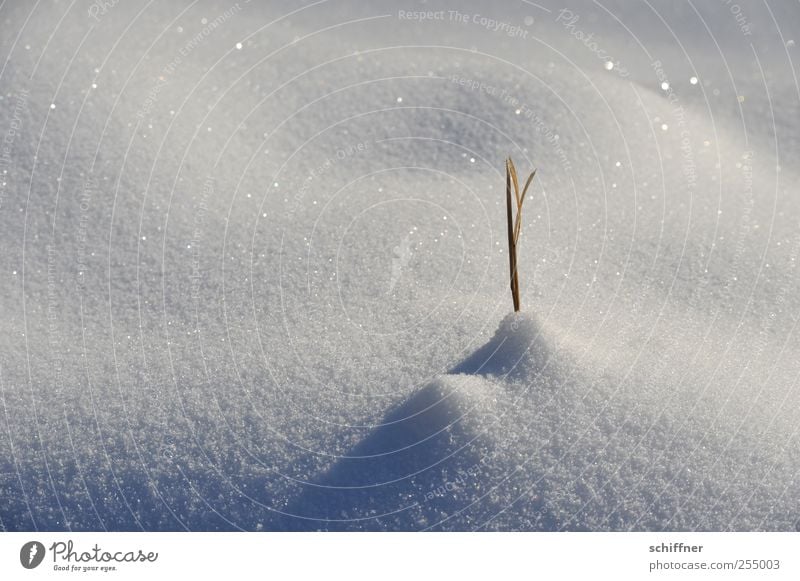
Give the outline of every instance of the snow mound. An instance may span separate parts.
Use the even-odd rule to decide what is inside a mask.
[[[453,368],[450,373],[457,374],[504,375],[514,377],[528,377],[545,369],[553,348],[543,335],[537,318],[533,314],[519,312],[507,315],[502,321],[491,340]]]
[[[492,338],[458,365],[411,396],[383,419],[380,425],[299,496],[280,525],[284,528],[306,530],[585,530],[758,530],[766,528],[793,529],[799,524],[791,509],[800,490],[796,484],[785,489],[797,453],[772,452],[756,437],[733,433],[724,424],[713,431],[701,419],[682,416],[679,407],[665,405],[659,409],[637,403],[636,394],[623,390],[620,378],[580,365],[572,356],[553,349],[554,341],[530,313],[514,313],[504,319]],[[654,386],[636,383],[635,389],[646,390]]]
[[[469,472],[470,467],[478,465],[479,459],[472,444],[474,435],[465,429],[464,416],[476,411],[472,409],[486,384],[481,378],[444,376],[419,390],[386,416],[377,428],[336,462],[319,480],[308,486],[288,510],[283,524],[290,529],[359,530],[405,530],[423,528],[433,525],[470,499],[472,495],[468,490],[459,490],[452,498],[453,486],[447,481]],[[437,489],[443,486],[447,493],[442,505],[431,504],[429,500],[445,494]]]

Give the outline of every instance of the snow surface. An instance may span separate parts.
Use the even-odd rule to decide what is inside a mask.
[[[800,405],[798,341],[800,225],[797,54],[800,7],[795,3],[721,3],[395,2],[209,2],[119,2],[100,13],[90,1],[1,4],[0,130],[5,150],[0,203],[0,527],[17,530],[800,530]],[[520,256],[523,313],[510,314],[502,168],[509,154],[521,172],[539,168],[523,219]],[[406,12],[444,10],[442,18],[419,22]]]

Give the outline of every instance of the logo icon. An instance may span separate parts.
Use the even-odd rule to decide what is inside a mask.
[[[37,541],[30,541],[23,545],[20,551],[20,561],[23,567],[27,569],[33,569],[40,565],[44,558],[45,554],[45,548],[43,544]]]

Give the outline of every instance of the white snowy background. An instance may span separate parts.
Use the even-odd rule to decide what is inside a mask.
[[[376,1],[4,1],[0,5],[0,526],[4,530],[793,530],[800,528],[800,278],[800,138],[800,3],[787,1]],[[524,211],[520,248],[522,314],[513,315],[508,283],[503,163],[511,155],[522,174],[539,168]]]

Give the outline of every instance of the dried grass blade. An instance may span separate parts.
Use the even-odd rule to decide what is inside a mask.
[[[510,172],[514,187],[514,191],[517,208],[518,210],[521,204],[519,190],[519,186],[516,169],[511,158],[508,158],[508,164],[510,167]]]
[[[523,190],[520,202],[520,209],[522,204],[524,202],[525,196],[528,190],[530,185],[534,178],[536,174],[536,170],[534,170],[531,174],[527,180]]]

